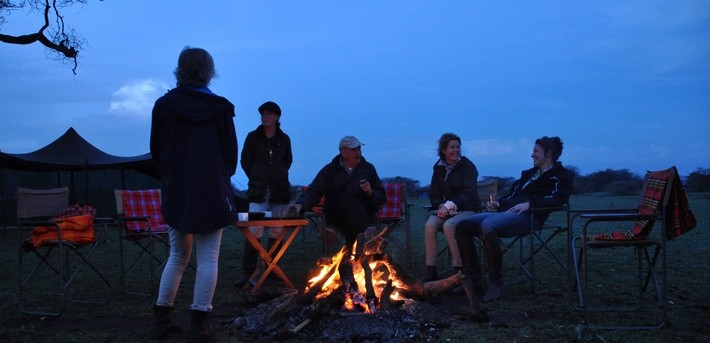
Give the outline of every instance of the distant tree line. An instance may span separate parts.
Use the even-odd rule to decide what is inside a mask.
[[[574,176],[573,194],[582,194],[601,193],[620,196],[627,195],[636,195],[640,194],[643,184],[643,177],[626,169],[607,169],[599,171],[586,175],[582,175],[579,168],[575,166],[565,166]],[[710,192],[710,168],[703,168],[699,167],[693,172],[689,174],[683,182],[687,192]],[[500,194],[508,192],[515,178],[509,177],[483,176],[480,181],[498,180],[498,188]],[[416,189],[415,193],[429,193],[430,184]],[[414,186],[419,184],[417,181],[402,177],[397,177],[398,180],[408,180]],[[408,183],[408,190],[412,189]]]
[[[643,184],[643,177],[626,169],[606,169],[583,176],[577,166],[565,166],[574,176],[573,194],[585,194],[600,193],[619,196],[640,194]],[[684,182],[685,189],[689,192],[710,192],[710,168],[698,168],[697,170],[689,174]],[[383,183],[401,183],[406,184],[407,197],[423,197],[429,195],[430,185],[421,186],[419,181],[407,177],[397,176],[381,178]],[[503,194],[508,192],[512,184],[516,179],[512,177],[483,176],[480,181],[498,180],[498,193]],[[297,198],[302,190],[302,186],[292,186],[292,195]]]
[[[710,168],[701,168],[699,167],[693,172],[688,175],[685,186],[687,191],[692,192],[706,192],[710,191]]]

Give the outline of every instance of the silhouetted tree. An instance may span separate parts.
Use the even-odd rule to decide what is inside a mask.
[[[686,183],[686,190],[694,192],[705,192],[710,191],[710,168],[704,168],[698,167],[695,171],[689,174]]]
[[[6,17],[10,15],[13,11],[22,10],[33,12],[41,12],[43,20],[38,23],[38,31],[26,34],[12,35],[4,34],[0,33],[0,41],[5,43],[12,44],[27,45],[36,43],[40,43],[56,54],[56,59],[60,60],[71,61],[73,64],[72,72],[76,75],[77,61],[77,57],[85,41],[82,37],[78,36],[72,28],[66,25],[62,14],[62,10],[75,4],[86,4],[89,0],[0,0],[0,27],[7,21]]]
[[[610,169],[605,170],[592,173],[586,176],[580,176],[576,177],[574,183],[578,193],[603,192],[615,195],[630,195],[639,193],[643,184],[643,179],[636,174],[631,172],[627,169],[616,170]]]

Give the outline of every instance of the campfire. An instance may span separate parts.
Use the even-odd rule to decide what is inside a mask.
[[[415,324],[419,317],[439,312],[432,309],[425,310],[425,314],[417,314],[415,309],[426,305],[428,299],[437,295],[447,293],[460,284],[466,286],[466,282],[461,282],[465,277],[461,274],[456,274],[444,279],[423,283],[384,252],[386,242],[383,238],[389,229],[386,228],[373,237],[359,236],[356,242],[351,247],[345,246],[337,253],[331,257],[318,260],[306,287],[297,293],[286,294],[276,299],[270,305],[260,306],[260,315],[250,314],[234,321],[238,328],[264,332],[276,332],[272,338],[283,337],[293,337],[315,321],[332,322],[336,318],[362,318],[358,321],[364,324],[353,323],[332,327],[338,333],[352,327],[360,336],[364,330],[374,330],[373,335],[379,335],[388,330],[401,331],[408,322]],[[480,313],[477,299],[470,287],[465,287],[473,314]],[[425,325],[418,324],[411,327],[421,331]],[[376,330],[372,325],[386,325]],[[314,331],[322,332],[329,330],[321,328]],[[254,319],[259,317],[264,320],[256,322]],[[388,326],[383,320],[392,321]],[[414,332],[408,336],[422,334]],[[436,322],[430,318],[428,322]]]

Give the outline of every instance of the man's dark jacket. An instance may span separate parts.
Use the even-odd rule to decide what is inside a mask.
[[[293,160],[290,137],[280,129],[278,122],[275,134],[271,139],[266,137],[262,124],[247,135],[242,150],[240,163],[249,181],[247,195],[250,202],[259,203],[264,203],[268,185],[271,193],[270,204],[285,204],[290,202],[289,170]]]
[[[331,162],[322,168],[307,189],[301,196],[298,203],[302,205],[304,210],[309,210],[320,202],[321,196],[325,196],[324,208],[326,221],[330,224],[343,229],[348,237],[361,232],[370,224],[375,222],[377,212],[386,200],[385,190],[374,166],[361,157],[361,161],[353,170],[350,176],[347,171],[340,163],[340,154],[333,158]],[[360,182],[363,178],[370,183],[373,195],[369,196],[360,188]],[[351,220],[346,220],[354,213],[358,213],[356,217]]]

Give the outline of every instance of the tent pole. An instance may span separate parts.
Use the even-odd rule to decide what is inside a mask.
[[[88,158],[85,157],[85,193],[84,204],[88,204],[92,203],[89,198],[89,173]]]

